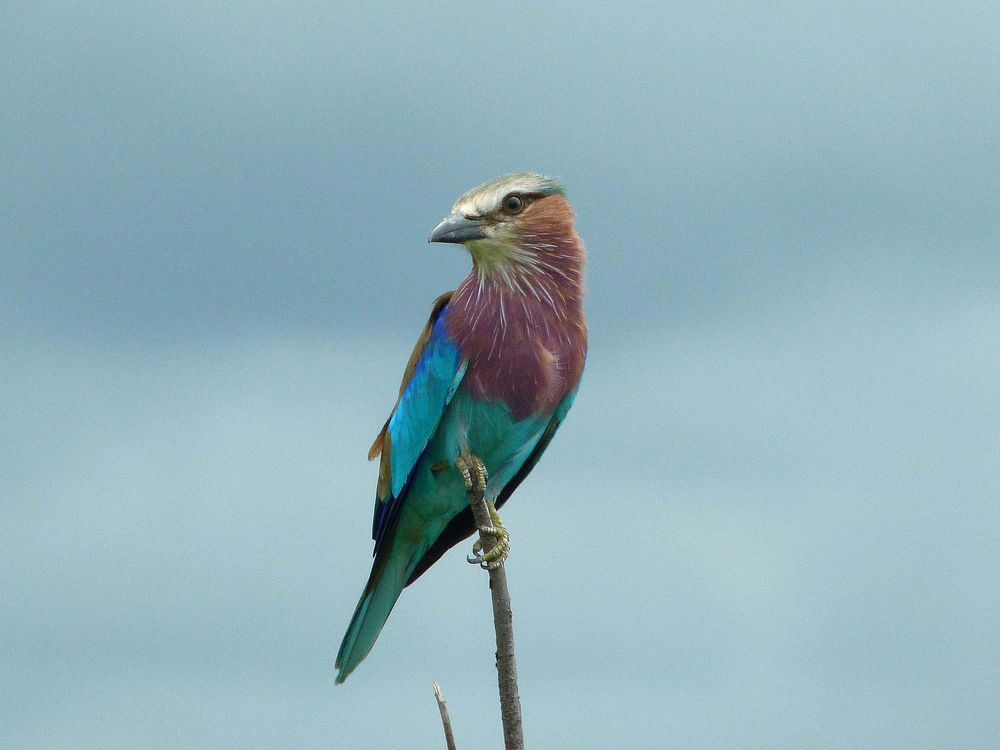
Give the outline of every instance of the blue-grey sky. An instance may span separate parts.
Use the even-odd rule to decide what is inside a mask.
[[[1000,735],[1000,215],[1000,12],[993,3],[580,5],[284,2],[5,4],[0,25],[0,697],[0,746],[7,748],[280,748],[443,747],[430,681],[443,684],[461,746],[500,745],[486,581],[455,549],[401,599],[372,655],[343,687],[333,688],[333,657],[370,566],[370,515],[376,467],[364,461],[431,300],[464,277],[470,263],[460,248],[425,245],[428,232],[463,191],[502,172],[529,169],[563,177],[590,252],[591,354],[578,402],[548,455],[504,512],[515,542],[510,563],[527,738],[532,747],[990,748]]]

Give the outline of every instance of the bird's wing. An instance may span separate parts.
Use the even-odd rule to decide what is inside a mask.
[[[463,360],[459,346],[449,335],[446,328],[446,309],[452,293],[448,293],[436,299],[431,315],[408,363],[395,407],[372,446],[368,459],[381,456],[372,532],[377,551],[398,514],[399,501],[417,463],[434,433],[466,370],[467,362]]]

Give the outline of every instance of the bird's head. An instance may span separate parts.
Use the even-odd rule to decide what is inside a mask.
[[[469,191],[456,202],[450,215],[440,222],[427,241],[464,244],[471,253],[478,268],[484,272],[527,262],[564,242],[578,241],[573,224],[573,213],[563,194],[563,190],[555,180],[534,173],[513,173],[491,180]]]

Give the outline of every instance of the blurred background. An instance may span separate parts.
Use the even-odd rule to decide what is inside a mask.
[[[334,688],[333,658],[370,566],[370,515],[377,469],[364,455],[392,405],[401,371],[434,297],[457,284],[470,267],[463,248],[426,245],[425,237],[463,191],[497,174],[526,169],[563,177],[588,246],[591,354],[577,405],[547,455],[504,512],[515,542],[510,567],[527,742],[535,748],[996,748],[1000,662],[1000,231],[1000,14],[995,3],[716,3],[647,5],[285,2],[4,3],[0,39],[0,746],[5,748],[283,748],[444,747],[430,682],[444,686],[461,748],[501,744],[486,579],[455,549],[402,597],[373,653],[344,686]]]

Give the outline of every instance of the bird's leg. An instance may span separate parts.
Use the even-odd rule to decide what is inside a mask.
[[[473,488],[473,479],[471,473],[470,465],[462,455],[456,458],[456,466],[462,475],[467,492],[472,492]]]
[[[456,466],[462,474],[468,492],[473,496],[473,503],[482,498],[488,511],[490,521],[489,525],[479,526],[478,530],[482,536],[492,537],[494,541],[486,552],[482,537],[474,543],[472,556],[467,557],[467,561],[472,564],[477,564],[484,569],[494,569],[503,565],[509,554],[511,546],[509,533],[502,521],[493,502],[483,497],[487,486],[488,473],[484,463],[476,456],[469,454],[456,458]]]

